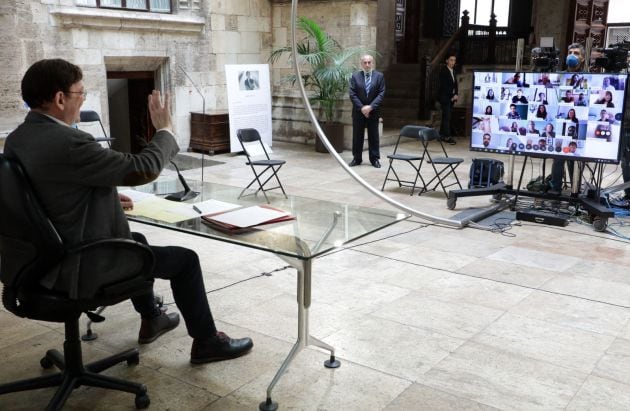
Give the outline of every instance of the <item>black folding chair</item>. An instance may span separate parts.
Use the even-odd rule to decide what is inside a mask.
[[[422,186],[426,185],[420,173],[420,169],[423,159],[422,155],[415,153],[403,153],[399,151],[401,140],[410,139],[417,141],[419,140],[418,127],[407,125],[402,128],[392,154],[387,156],[389,160],[389,165],[381,190],[383,191],[386,183],[389,181],[396,181],[399,187],[411,187],[410,195],[412,195],[417,186],[418,180],[422,181]],[[394,161],[402,161],[407,163],[415,171],[412,179],[406,180],[400,177],[394,166]],[[389,177],[391,171],[394,177]]]
[[[247,163],[251,168],[255,178],[241,191],[238,198],[243,197],[246,190],[250,188],[255,182],[260,187],[252,194],[255,195],[262,191],[267,202],[269,202],[266,191],[274,190],[279,188],[286,198],[287,197],[284,189],[277,174],[280,169],[286,162],[285,160],[272,160],[269,156],[267,151],[257,130],[252,128],[242,129],[237,130],[237,136],[247,158]],[[264,159],[257,160],[253,159],[254,155],[254,150],[262,149],[259,154],[264,155]],[[274,177],[278,185],[270,188],[264,186]],[[249,144],[249,151],[247,146]]]
[[[101,142],[105,141],[111,148],[111,141],[115,139],[108,137],[100,118],[99,114],[92,110],[81,110],[80,113],[80,123],[98,122],[100,126],[103,133],[103,137],[95,137],[96,142]]]
[[[423,163],[429,163],[433,170],[434,176],[425,183],[423,182],[423,186],[420,190],[419,195],[429,191],[435,191],[439,185],[448,198],[446,188],[457,184],[461,190],[462,186],[455,171],[458,166],[465,160],[463,158],[449,157],[440,138],[439,132],[434,128],[419,126],[407,126],[415,128],[421,142],[423,152],[421,154],[422,159],[419,168],[421,168]],[[436,145],[430,143],[436,140],[440,148],[438,152],[440,156],[432,157],[428,147]],[[451,175],[454,177],[455,181],[449,184],[445,184],[445,179]]]

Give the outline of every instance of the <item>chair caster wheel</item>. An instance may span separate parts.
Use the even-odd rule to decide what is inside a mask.
[[[40,364],[43,369],[49,369],[53,367],[54,365],[54,364],[51,360],[46,357],[44,357],[40,360]]]
[[[599,216],[594,216],[592,219],[592,223],[594,230],[598,232],[602,232],[606,231],[608,220],[607,218],[603,218]]]
[[[130,366],[134,365],[138,365],[140,361],[138,352],[131,357],[127,359],[127,365]]]
[[[135,400],[135,407],[138,409],[145,409],[149,407],[150,403],[150,399],[148,395],[144,394],[137,394]]]

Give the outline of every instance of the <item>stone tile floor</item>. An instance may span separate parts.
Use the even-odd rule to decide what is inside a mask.
[[[627,240],[608,232],[597,232],[579,217],[563,228],[527,223],[513,223],[508,230],[456,229],[413,217],[315,260],[310,328],[313,335],[334,346],[343,365],[334,371],[322,367],[327,353],[311,347],[301,352],[276,386],[273,397],[284,410],[441,410],[630,409],[630,252]],[[256,344],[251,354],[235,360],[198,366],[188,364],[191,340],[182,325],[148,346],[141,346],[141,364],[134,367],[116,366],[106,373],[146,383],[154,410],[255,410],[265,397],[266,387],[296,339],[295,271],[286,269],[220,289],[236,282],[285,266],[284,262],[266,253],[135,224],[132,228],[146,234],[151,243],[184,245],[199,252],[208,291],[211,306],[220,329],[234,336],[250,335]],[[274,157],[288,160],[280,175],[288,193],[383,208],[392,208],[353,181],[328,154],[315,153],[312,146],[276,143]],[[39,361],[46,349],[63,345],[63,326],[20,319],[0,309],[0,383],[42,374]],[[107,321],[94,327],[100,338],[83,346],[87,361],[136,345],[139,319],[128,302],[107,309]],[[489,197],[459,198],[456,210],[448,210],[442,192],[410,196],[408,191],[389,183],[384,192],[404,204],[427,213],[449,218],[470,208],[490,206]],[[65,409],[132,410],[132,395],[83,387],[72,394]],[[242,156],[223,154],[211,157],[223,163],[204,168],[204,179],[241,187],[252,178]],[[44,409],[54,390],[44,390],[0,396],[1,410]],[[382,147],[383,169],[372,168],[367,161],[353,170],[379,190],[386,171],[386,157],[393,147]],[[471,158],[476,156],[462,139],[448,151],[467,160],[457,173],[466,182]],[[526,181],[542,172],[540,160],[526,164]],[[627,219],[609,220],[611,228],[628,237]],[[173,302],[168,283],[160,280],[155,285],[167,303]],[[620,170],[607,166],[605,185],[617,183]],[[200,179],[201,169],[183,171],[189,180]],[[341,156],[348,162],[352,155],[346,150]],[[524,159],[516,158],[517,170]]]

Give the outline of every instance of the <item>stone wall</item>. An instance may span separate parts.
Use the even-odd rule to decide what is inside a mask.
[[[64,58],[81,66],[84,72],[84,84],[89,93],[83,108],[98,111],[107,127],[109,121],[106,71],[150,70],[156,72],[156,83],[173,92],[174,125],[180,147],[185,150],[189,144],[190,111],[201,111],[203,106],[201,97],[184,72],[188,74],[205,97],[205,110],[227,109],[224,64],[265,63],[271,46],[271,8],[268,0],[231,1],[203,0],[195,9],[177,10],[172,14],[166,14],[111,10],[75,6],[75,0],[19,0],[0,4],[0,37],[2,41],[0,52],[4,66],[0,78],[0,88],[4,97],[0,107],[0,130],[11,129],[21,122],[26,112],[20,93],[20,81],[23,74],[32,63],[43,58]]]
[[[345,47],[360,46],[375,50],[377,46],[377,0],[351,1],[329,1],[300,1],[297,14],[312,19]],[[297,87],[285,81],[286,76],[294,73],[287,55],[274,64],[272,72],[273,93],[273,121],[274,139],[314,144],[315,132],[305,109]],[[272,5],[272,21],[273,49],[280,48],[288,45],[291,34],[291,3],[280,1]],[[351,148],[351,106],[348,98],[345,94],[340,101],[337,119],[345,124],[345,148]],[[302,38],[300,31],[297,36],[298,40]],[[359,59],[354,63],[359,67]],[[380,61],[376,58],[377,67]],[[319,114],[315,106],[315,112]]]

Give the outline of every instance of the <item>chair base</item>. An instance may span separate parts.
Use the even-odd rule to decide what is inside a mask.
[[[135,406],[139,409],[147,408],[150,402],[145,385],[113,377],[97,374],[117,364],[126,361],[128,365],[134,365],[139,363],[139,352],[137,348],[127,350],[109,357],[84,365],[82,358],[78,319],[66,322],[66,340],[64,344],[64,354],[56,350],[49,350],[40,361],[41,366],[46,369],[55,366],[62,371],[55,374],[17,381],[0,385],[0,395],[10,393],[52,387],[59,387],[45,410],[61,410],[74,389],[84,386],[97,387],[127,392],[135,394]]]

